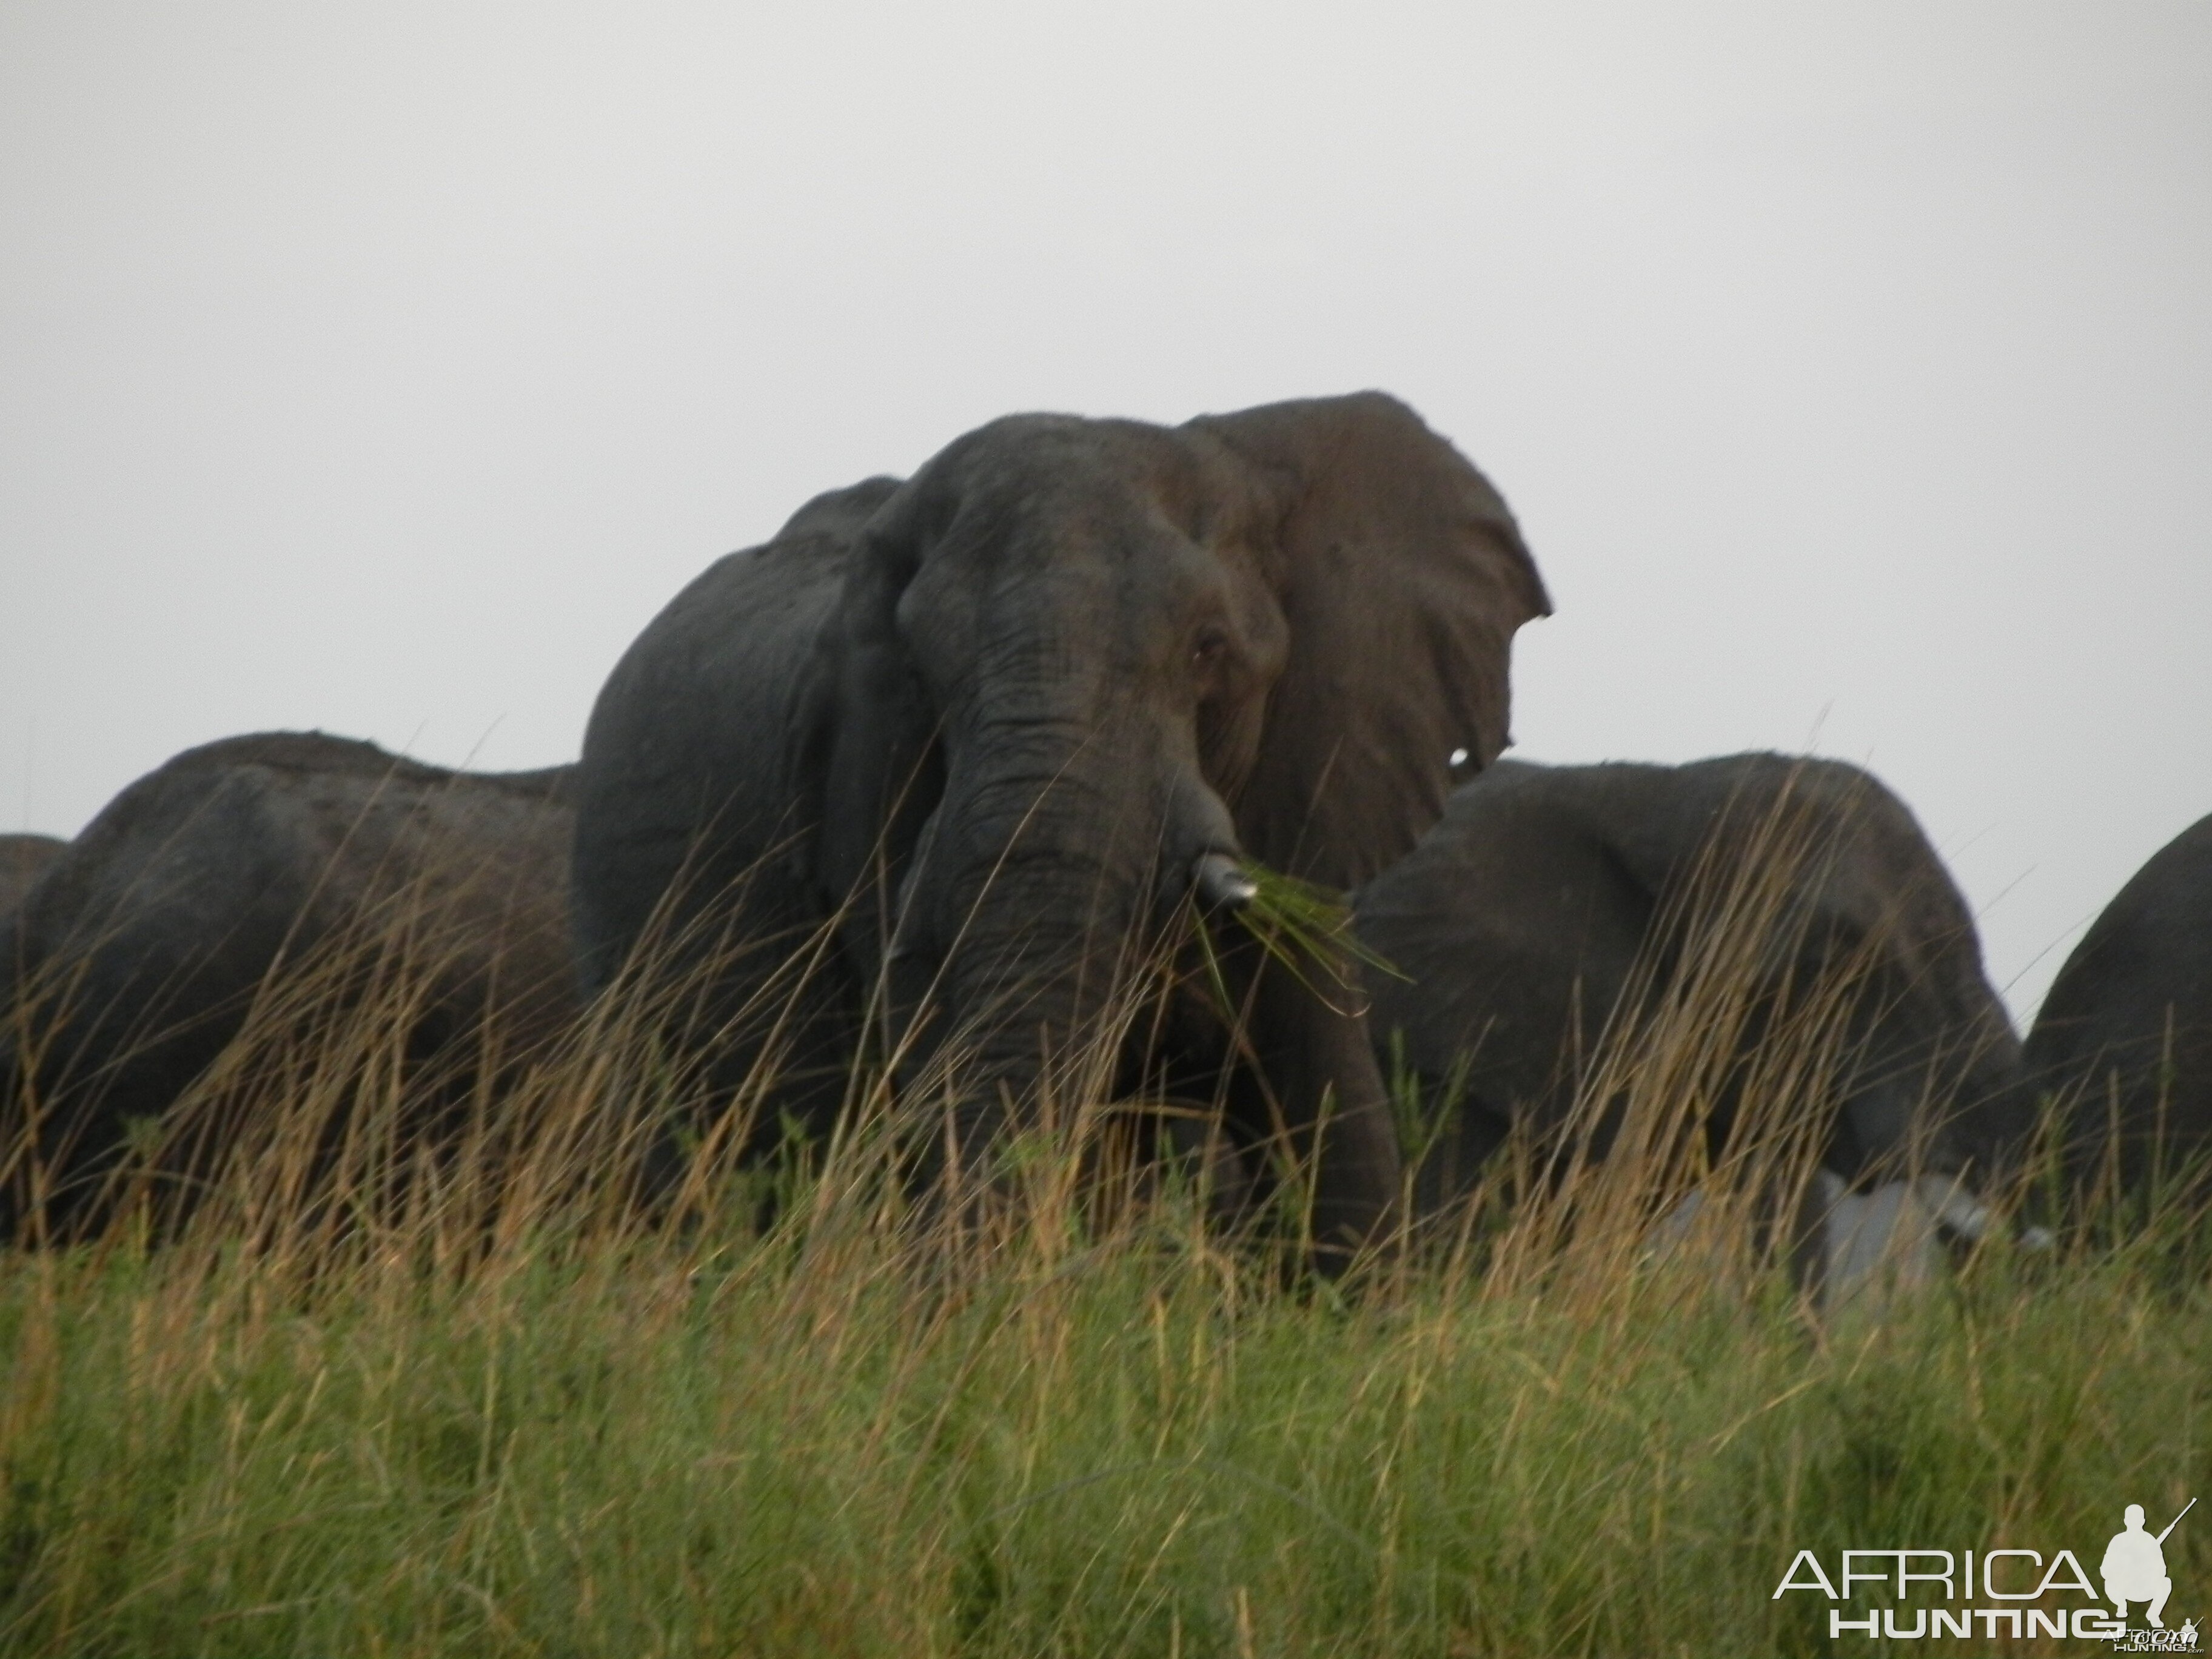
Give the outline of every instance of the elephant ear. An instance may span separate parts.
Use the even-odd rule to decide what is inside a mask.
[[[1395,398],[1374,393],[1286,403],[1192,422],[1256,469],[1273,509],[1260,533],[1261,557],[1291,631],[1288,663],[1270,694],[1256,763],[1235,810],[1245,850],[1270,866],[1342,889],[1354,887],[1401,857],[1442,811],[1454,751],[1486,766],[1507,744],[1510,639],[1522,622],[1550,613],[1549,599],[1511,515],[1498,492],[1465,458]]]
[[[845,516],[837,526],[851,546],[836,614],[820,638],[819,681],[825,692],[811,738],[819,757],[801,769],[822,778],[821,827],[815,868],[823,898],[834,907],[863,890],[873,877],[895,877],[935,799],[934,719],[896,629],[896,604],[916,569],[933,502],[918,483],[898,487],[896,480],[877,479],[857,488],[871,493],[864,499],[833,503]]]

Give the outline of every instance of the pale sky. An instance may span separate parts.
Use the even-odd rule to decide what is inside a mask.
[[[1714,5],[967,5],[181,4],[0,0],[0,828],[73,832],[120,787],[185,746],[251,729],[321,726],[446,763],[520,768],[573,758],[596,689],[635,631],[695,573],[824,488],[915,466],[957,434],[1001,412],[1039,408],[1159,419],[1376,386],[1407,399],[1488,471],[1519,514],[1559,610],[1520,635],[1515,730],[1530,758],[1679,760],[1757,746],[1812,750],[1871,765],[1913,805],[1981,915],[1992,972],[2025,1017],[2080,929],[2142,860],[2212,805],[2212,10],[2203,0]]]

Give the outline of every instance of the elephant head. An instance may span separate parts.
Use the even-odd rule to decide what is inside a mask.
[[[965,1027],[976,1084],[955,1114],[956,1143],[987,1143],[1036,1079],[1041,1031],[1063,1037],[1086,1029],[1131,942],[1146,939],[1191,892],[1234,903],[1243,861],[1347,889],[1403,854],[1442,809],[1454,750],[1486,761],[1507,743],[1509,644],[1519,624],[1549,610],[1543,587],[1507,507],[1479,472],[1400,402],[1375,393],[1279,404],[1167,428],[1129,421],[1012,416],[958,439],[854,524],[834,497],[726,573],[730,595],[687,639],[744,637],[754,661],[793,663],[792,739],[773,761],[757,744],[696,801],[750,794],[751,822],[811,824],[793,843],[820,911],[872,888],[887,904],[846,928],[846,957],[864,980],[885,959],[909,1008],[934,995],[938,1030]],[[1361,1231],[1388,1202],[1397,1156],[1360,1016],[1279,976],[1255,990],[1250,1035],[1281,1111],[1310,1127],[1334,1114],[1316,1152],[1322,1228]],[[592,824],[616,788],[616,751],[644,726],[621,714],[667,657],[649,629],[605,694],[586,743],[577,884],[587,924],[606,848]],[[771,707],[738,672],[711,694],[749,720]],[[775,574],[775,550],[795,535],[807,541]],[[665,818],[710,835],[699,808]]]
[[[842,854],[826,872],[834,891],[861,877],[851,862],[884,823],[884,805],[915,775],[935,784],[903,879],[894,950],[937,976],[951,1010],[974,1023],[979,1078],[1024,1085],[1045,1031],[1081,1030],[1122,952],[1198,881],[1233,901],[1236,863],[1247,859],[1315,882],[1348,888],[1398,857],[1441,810],[1452,751],[1493,757],[1506,743],[1508,652],[1512,631],[1547,602],[1505,506],[1476,471],[1396,402],[1373,396],[1278,406],[1165,430],[1133,422],[1014,416],[957,441],[883,507],[864,531],[845,585],[825,817]],[[1334,1085],[1340,1113],[1374,1113],[1380,1089],[1319,1059],[1284,1052],[1278,1084],[1292,1096]],[[1279,1051],[1309,1046],[1327,1012],[1316,1005],[1264,1012],[1256,1021]],[[1389,1163],[1370,1124],[1346,1122],[1362,1167]],[[978,1139],[995,1129],[997,1090],[971,1092]]]

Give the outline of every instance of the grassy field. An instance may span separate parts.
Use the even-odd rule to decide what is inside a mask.
[[[2129,1500],[2169,1516],[2212,1474],[2212,1334],[2202,1295],[2146,1260],[2022,1263],[1992,1251],[1889,1317],[1815,1330],[1778,1283],[1751,1292],[1668,1260],[1559,1296],[1431,1266],[1382,1273],[1350,1294],[1283,1287],[1190,1227],[1158,1219],[1101,1240],[1037,1226],[952,1269],[868,1229],[823,1224],[751,1243],[532,1242],[465,1271],[399,1244],[316,1270],[237,1252],[116,1250],[15,1263],[0,1307],[10,1363],[1,1408],[0,1646],[18,1654],[1753,1654],[1826,1651],[1826,1601],[1771,1595],[1796,1550],[1912,1546],[2071,1547],[2091,1565]],[[2183,1527],[2168,1547],[2179,1616],[2212,1584],[2212,1528]]]
[[[1685,1242],[1653,1248],[1648,1197],[1677,1144],[1664,1135],[1547,1195],[1413,1239],[1334,1285],[1304,1276],[1278,1235],[1228,1238],[1175,1183],[1144,1194],[1099,1174],[1100,1112],[1020,1147],[1000,1209],[963,1231],[915,1219],[865,1133],[781,1181],[773,1224],[757,1225],[759,1177],[720,1170],[708,1146],[683,1224],[644,1226],[621,1200],[622,1111],[665,1084],[604,1028],[540,1062],[433,1169],[407,1141],[400,998],[246,1036],[208,1091],[246,1091],[291,1128],[244,1147],[179,1237],[158,1241],[130,1203],[101,1243],[9,1255],[0,1272],[0,1651],[11,1655],[1705,1655],[2089,1650],[2093,1643],[1831,1642],[1825,1597],[1774,1592],[1797,1552],[1890,1547],[2072,1549],[2092,1571],[2127,1502],[2162,1520],[2212,1486],[2212,1327],[2197,1229],[2170,1219],[2136,1241],[2024,1253],[1994,1237],[1931,1285],[1822,1320],[1769,1257],[1741,1171],[1690,1171],[1710,1200]],[[1692,1109],[1729,1020],[1708,995],[1620,1047],[1607,1083]],[[2212,1516],[2200,1509],[2168,1541],[2173,1622],[2212,1610]],[[1767,1083],[1781,1109],[1825,1041],[1816,1019],[1776,1022]]]

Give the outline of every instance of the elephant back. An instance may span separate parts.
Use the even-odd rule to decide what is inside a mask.
[[[568,769],[501,775],[450,772],[319,732],[277,732],[228,739],[187,752],[122,792],[50,867],[15,918],[10,1000],[17,1036],[37,1030],[44,1158],[86,1187],[120,1146],[130,1120],[160,1116],[208,1069],[259,1005],[320,1020],[374,982],[405,999],[409,1053],[417,1060],[496,1027],[500,1043],[519,1055],[564,1031],[578,1006],[567,921],[566,863],[573,818]]]
[[[1474,1107],[1500,1120],[1560,1120],[1606,1040],[1654,1016],[1694,969],[1743,1010],[1747,1053],[1784,1010],[1834,993],[1847,1010],[1826,1156],[1845,1177],[1913,1144],[1942,1167],[1996,1164],[2025,1138],[2029,1120],[2017,1038],[1986,974],[1966,902],[1904,803],[1859,768],[1754,753],[1669,767],[1628,763],[1565,768],[1504,763],[1456,789],[1441,821],[1410,857],[1361,890],[1355,906],[1361,938],[1401,975],[1376,977],[1375,1028],[1395,1036],[1410,1067],[1432,1079],[1462,1074]]]
[[[1501,762],[1452,792],[1443,817],[1407,858],[1358,890],[1353,904],[1359,938],[1389,968],[1371,975],[1371,1030],[1415,1072],[1438,1079],[1462,1070],[1470,1097],[1507,1116],[1528,1105],[1556,1115],[1573,1091],[1573,1054],[1597,1041],[1630,975],[1655,911],[1656,897],[1607,845],[1601,821],[1587,809],[1592,789],[1619,787],[1619,774],[1658,772],[1662,768],[1612,767],[1602,780],[1525,762]]]
[[[2212,816],[2191,826],[2152,857],[2121,889],[2092,925],[2056,976],[2027,1040],[2027,1066],[2038,1086],[2053,1099],[2064,1116],[2069,1160],[2081,1180],[2099,1178],[2108,1154],[2117,1155],[2118,1175],[2130,1188],[2140,1188],[2160,1168],[2174,1170],[2212,1143]]]
[[[64,850],[68,843],[56,837],[34,834],[0,834],[0,916],[9,915],[18,908],[36,879]]]

